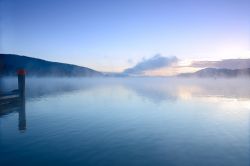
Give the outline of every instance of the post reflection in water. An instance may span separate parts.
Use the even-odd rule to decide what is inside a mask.
[[[18,114],[18,127],[19,131],[24,132],[26,129],[26,117],[25,102],[25,98],[22,98],[18,97],[14,99],[13,99],[7,103],[3,104],[0,103],[0,118],[2,118],[2,116],[14,113],[15,112],[19,113]]]
[[[21,99],[20,104],[18,110],[18,127],[19,131],[24,132],[26,129],[26,119],[25,104],[25,99]]]

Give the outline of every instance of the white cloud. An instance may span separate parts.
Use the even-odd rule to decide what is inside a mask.
[[[178,62],[178,61],[177,57],[173,56],[169,57],[165,57],[158,54],[148,59],[144,59],[140,62],[137,63],[134,67],[124,70],[124,73],[129,74],[141,75],[145,73],[147,71],[155,70],[166,67],[169,67]]]

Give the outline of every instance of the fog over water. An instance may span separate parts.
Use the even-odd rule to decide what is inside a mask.
[[[130,77],[126,78],[26,78],[26,97],[24,103],[14,103],[8,107],[0,107],[0,163],[4,165],[84,165],[129,165],[133,166],[144,165],[153,166],[157,165],[192,166],[196,165],[211,166],[233,166],[237,165],[244,166],[249,166],[250,146],[250,79],[246,78],[228,79],[204,79],[152,77]],[[17,88],[17,77],[1,79],[1,91],[9,91]]]
[[[65,93],[78,90],[84,90],[88,91],[94,88],[109,87],[115,87],[120,86],[127,89],[132,91],[143,97],[157,101],[172,100],[178,100],[179,98],[198,97],[204,97],[233,98],[243,100],[250,100],[250,85],[249,87],[250,78],[219,79],[207,78],[179,78],[171,77],[167,78],[161,77],[138,77],[116,78],[53,78],[26,78],[26,92],[27,98],[33,97],[37,97],[45,95],[53,95],[59,93]],[[17,89],[17,77],[8,77],[1,79],[0,90],[7,91]]]

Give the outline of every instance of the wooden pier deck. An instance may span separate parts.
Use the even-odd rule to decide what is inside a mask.
[[[18,112],[18,129],[22,132],[24,132],[26,129],[26,124],[25,105],[25,70],[21,69],[23,70],[18,70],[17,74],[18,76],[18,89],[6,92],[0,93],[0,116],[8,114],[12,112]]]
[[[7,92],[9,93],[0,94],[0,107],[4,106],[2,105],[10,104],[19,100],[20,100],[20,96],[18,92]]]
[[[25,97],[25,74],[26,74],[25,70],[21,69],[17,71],[18,81],[18,89],[6,92],[4,92],[0,93],[0,107],[7,104],[12,104],[10,103],[15,102],[19,100],[23,100]]]

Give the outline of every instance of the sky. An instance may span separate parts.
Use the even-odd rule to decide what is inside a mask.
[[[155,58],[178,59],[178,62],[173,61],[175,67],[171,69],[172,64],[166,63],[166,67],[159,67],[160,70],[153,69],[146,72],[152,75],[165,75],[182,71],[193,71],[193,67],[186,67],[194,61],[219,61],[225,59],[245,59],[250,58],[250,0],[125,0],[121,1],[117,0],[0,0],[0,49],[1,53],[10,53],[29,56],[54,61],[69,63],[92,68],[96,70],[108,72],[117,72],[126,71],[141,64],[148,60],[152,61],[156,64]],[[183,67],[176,68],[176,64]]]

